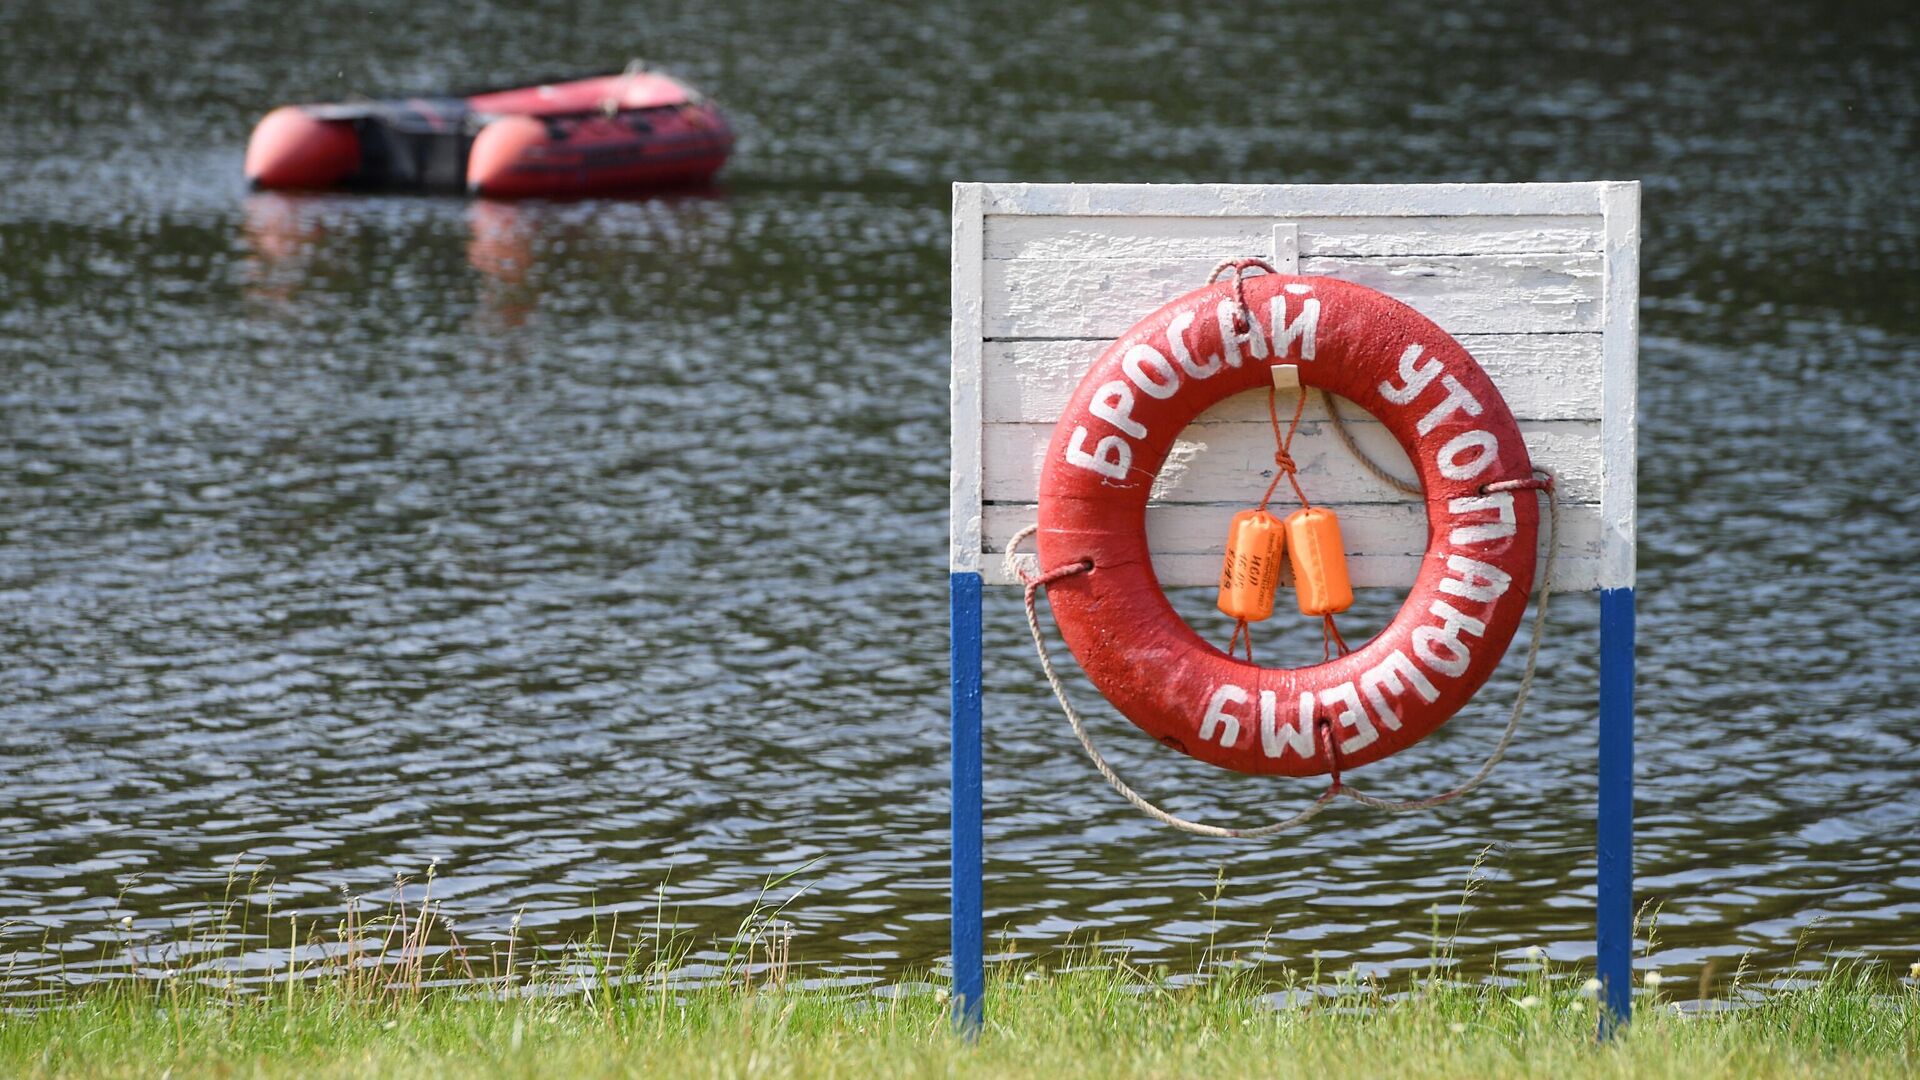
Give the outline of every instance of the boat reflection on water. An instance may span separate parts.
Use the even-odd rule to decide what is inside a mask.
[[[622,199],[510,201],[479,199],[467,206],[467,264],[480,275],[478,315],[496,329],[510,329],[524,324],[551,288],[582,289],[582,266],[593,269],[583,277],[595,286],[617,291],[638,267],[700,258],[679,230],[657,224],[664,218],[678,217],[682,209],[723,199],[727,193],[718,184]],[[561,259],[574,264],[564,273],[555,273],[552,264]]]
[[[477,318],[503,330],[522,326],[537,306],[538,288],[529,281],[538,229],[537,213],[514,204],[490,200],[477,200],[468,209],[467,263],[481,276]]]
[[[418,233],[425,224],[424,245],[443,248],[457,236],[445,228],[455,208],[440,200],[378,200],[341,195],[255,192],[244,199],[242,233],[246,251],[243,293],[248,299],[290,315],[296,298],[340,291],[352,293],[377,286],[376,281],[340,280],[334,269],[344,270],[356,261],[354,237],[376,227]],[[512,328],[523,324],[536,306],[536,287],[528,281],[541,221],[505,202],[476,201],[464,209],[466,263],[479,274],[476,317],[483,327]],[[395,219],[395,202],[401,202],[403,213]]]
[[[428,256],[423,272],[436,276],[455,268],[462,257],[474,276],[474,327],[485,332],[524,326],[552,289],[579,293],[583,287],[619,291],[638,269],[671,274],[671,267],[703,257],[699,244],[675,224],[685,210],[700,215],[696,204],[713,203],[726,194],[716,185],[630,199],[500,201],[264,191],[247,194],[242,204],[241,232],[244,250],[243,295],[284,317],[294,315],[297,298],[371,301],[394,284],[364,276],[365,246],[397,245]],[[574,264],[557,272],[561,260]]]
[[[248,195],[243,202],[242,233],[246,251],[243,293],[250,299],[276,306],[286,305],[312,281],[313,264],[329,234],[316,205],[325,197],[261,192]]]

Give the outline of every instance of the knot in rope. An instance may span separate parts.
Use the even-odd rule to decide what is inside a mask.
[[[1291,485],[1303,508],[1311,505],[1297,478],[1299,467],[1290,452],[1291,443],[1302,419],[1306,397],[1304,388],[1298,396],[1292,419],[1283,434],[1277,412],[1277,388],[1270,386],[1268,390],[1268,409],[1275,441],[1275,474],[1258,505],[1260,510],[1266,510],[1282,478]]]

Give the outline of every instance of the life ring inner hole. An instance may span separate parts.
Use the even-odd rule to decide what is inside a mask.
[[[1174,561],[1198,560],[1216,569],[1232,515],[1256,505],[1273,473],[1270,466],[1257,482],[1250,482],[1244,502],[1198,504],[1149,499],[1148,513],[1150,535],[1164,523],[1176,532],[1169,553],[1164,542],[1151,545],[1156,578],[1193,578],[1191,566],[1176,574]],[[1323,661],[1322,621],[1298,613],[1291,566],[1283,568],[1272,617],[1254,625],[1254,660],[1263,667],[1303,668]],[[1210,451],[1204,437],[1191,437],[1195,425],[1266,414],[1267,391],[1249,390],[1228,398],[1202,413],[1176,436],[1175,445],[1157,475],[1155,490],[1176,497],[1186,471],[1202,467]],[[1309,394],[1301,424],[1290,449],[1301,463],[1321,453],[1344,464],[1357,464],[1335,435],[1323,403],[1328,392],[1307,385],[1298,390],[1279,390],[1275,402],[1283,434],[1299,393]],[[1353,607],[1337,616],[1342,634],[1356,650],[1388,627],[1406,603],[1412,587],[1411,580],[1391,586],[1355,586]],[[1389,518],[1426,515],[1420,500],[1403,496],[1397,504],[1370,503],[1348,504],[1327,497],[1326,485],[1303,475],[1302,485],[1310,499],[1339,513],[1350,554],[1355,536],[1392,528]],[[1214,585],[1164,587],[1168,601],[1185,624],[1207,642],[1223,648],[1234,630],[1234,619],[1218,609]],[[1370,438],[1378,420],[1353,400],[1339,395],[1337,408],[1365,452],[1391,474],[1412,480],[1416,470],[1397,440]],[[1282,519],[1299,508],[1298,498],[1283,478],[1273,493],[1269,509]]]

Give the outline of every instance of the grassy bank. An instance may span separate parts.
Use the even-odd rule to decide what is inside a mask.
[[[11,1076],[338,1076],[455,1075],[944,1076],[1555,1076],[1737,1077],[1898,1076],[1920,1073],[1920,991],[1871,968],[1842,971],[1809,988],[1750,997],[1742,1008],[1687,1015],[1649,995],[1628,1035],[1609,1045],[1595,1045],[1593,1005],[1574,978],[1541,974],[1509,987],[1418,984],[1393,994],[1360,982],[1309,996],[1232,973],[1182,988],[1110,959],[1069,973],[1006,965],[995,978],[987,1030],[973,1046],[951,1035],[942,994],[925,987],[889,997],[738,984],[681,990],[589,973],[566,993],[507,999],[324,979],[238,1000],[213,986],[169,980],[82,991],[65,1004],[0,1020],[0,1074]],[[1276,1009],[1292,997],[1310,1002]]]
[[[544,943],[514,920],[505,933],[463,935],[438,912],[431,867],[413,903],[401,878],[389,902],[370,911],[350,896],[343,918],[276,911],[271,885],[232,876],[222,899],[167,927],[144,928],[129,916],[112,923],[118,947],[104,965],[17,968],[62,953],[50,943],[10,953],[1,981],[12,1009],[0,1012],[0,1076],[740,1076],[1136,1076],[1661,1077],[1920,1076],[1920,967],[1831,966],[1819,981],[1755,986],[1744,963],[1728,977],[1641,986],[1634,1025],[1615,1041],[1596,1044],[1595,983],[1583,969],[1557,968],[1537,949],[1473,975],[1455,949],[1480,881],[1476,862],[1448,931],[1436,909],[1426,970],[1391,983],[1250,965],[1207,944],[1193,974],[1143,969],[1096,945],[1061,955],[1069,965],[1055,969],[1008,957],[992,968],[986,1028],[976,1042],[955,1036],[939,980],[909,981],[879,991],[808,980],[791,958],[792,930],[763,893],[733,934],[701,951],[661,905],[645,926],[596,925],[586,940]]]

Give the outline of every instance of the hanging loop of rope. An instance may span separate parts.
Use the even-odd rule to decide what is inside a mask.
[[[1308,806],[1281,820],[1254,827],[1223,827],[1187,820],[1158,807],[1125,782],[1095,747],[1052,662],[1038,618],[1037,599],[1039,592],[1054,582],[1096,569],[1089,559],[1029,575],[1021,565],[1018,547],[1038,531],[1038,524],[1025,526],[1008,544],[1003,565],[1007,576],[1023,581],[1027,621],[1044,674],[1084,752],[1107,782],[1130,804],[1154,820],[1192,834],[1220,838],[1256,839],[1279,834],[1309,822],[1340,796],[1387,812],[1412,812],[1434,808],[1459,799],[1481,785],[1504,758],[1516,733],[1535,678],[1552,585],[1560,530],[1560,509],[1556,476],[1551,470],[1536,467],[1533,477],[1486,484],[1482,492],[1533,490],[1543,494],[1548,502],[1546,548],[1524,666],[1507,722],[1491,753],[1473,775],[1455,787],[1432,796],[1407,801],[1380,798],[1344,782],[1331,718],[1315,719],[1316,739],[1330,775],[1330,786]]]
[[[1233,295],[1236,304],[1235,323],[1235,332],[1244,334],[1250,331],[1252,326],[1250,311],[1244,296],[1244,270],[1257,269],[1267,274],[1277,274],[1276,269],[1265,260],[1249,257],[1225,260],[1213,268],[1207,280],[1208,285],[1216,283],[1223,272],[1231,271]]]
[[[1321,396],[1335,434],[1345,450],[1373,476],[1387,486],[1403,494],[1418,498],[1424,493],[1418,483],[1407,481],[1389,472],[1360,448],[1348,429],[1336,403],[1337,399],[1335,395],[1322,391]]]
[[[1224,827],[1183,819],[1157,806],[1126,783],[1098,750],[1088,734],[1083,718],[1071,702],[1047,649],[1037,613],[1037,595],[1042,588],[1064,578],[1091,571],[1094,565],[1086,560],[1030,575],[1019,565],[1018,546],[1038,530],[1037,524],[1024,527],[1008,544],[1004,565],[1007,575],[1023,580],[1026,617],[1045,676],[1078,742],[1099,773],[1117,793],[1146,816],[1180,830],[1207,837],[1250,839],[1275,835],[1302,825],[1322,812],[1339,793],[1333,786],[1303,809],[1279,821],[1252,827]]]
[[[1482,486],[1483,493],[1511,490],[1535,490],[1546,496],[1548,515],[1546,549],[1523,670],[1506,724],[1493,750],[1474,774],[1457,787],[1426,798],[1407,800],[1384,799],[1351,787],[1346,788],[1345,795],[1364,805],[1392,812],[1405,812],[1429,809],[1456,800],[1478,787],[1504,758],[1516,733],[1534,681],[1552,588],[1561,521],[1557,475],[1552,470],[1536,466],[1533,477],[1492,483]]]
[[[1335,796],[1341,793],[1344,787],[1341,762],[1338,746],[1335,740],[1331,717],[1322,715],[1317,717],[1315,723],[1316,740],[1329,774],[1329,785],[1327,789],[1327,797]]]

